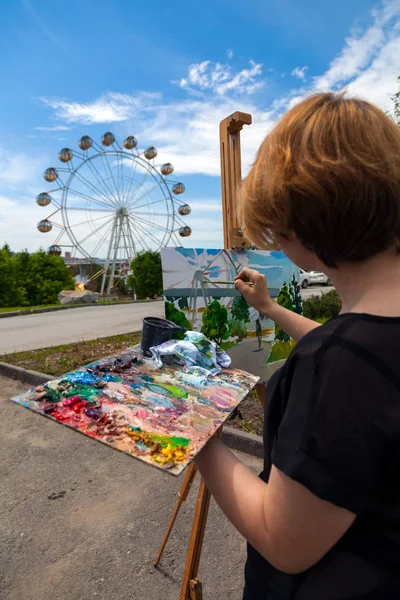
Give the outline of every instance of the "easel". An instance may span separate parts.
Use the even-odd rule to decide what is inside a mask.
[[[245,248],[246,244],[240,224],[236,201],[236,190],[241,181],[241,167],[240,132],[244,125],[250,125],[252,121],[251,114],[235,112],[220,123],[221,178],[224,237],[224,247],[231,249]],[[186,562],[179,600],[203,600],[201,580],[197,577],[200,560],[211,495],[203,479],[201,477],[189,544]],[[188,468],[179,492],[177,501],[154,564],[156,568],[160,561],[180,509],[189,493],[197,472],[196,466],[193,462]],[[264,384],[257,384],[256,388],[260,401],[264,406]],[[222,427],[214,434],[218,437],[222,437]]]

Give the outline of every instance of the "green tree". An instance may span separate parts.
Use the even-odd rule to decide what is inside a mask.
[[[280,290],[279,294],[277,298],[277,303],[287,309],[293,311],[294,309],[293,304],[288,285],[287,285],[285,281]],[[290,336],[277,324],[275,324],[275,340],[287,342],[290,340]]]
[[[392,96],[391,99],[393,100],[394,104],[394,108],[393,110],[395,119],[398,125],[400,126],[400,89],[399,90],[399,91]],[[400,77],[400,76],[396,78],[400,88]]]
[[[231,308],[231,316],[232,320],[238,321],[242,321],[245,323],[249,323],[251,319],[250,318],[250,314],[249,305],[246,299],[241,295],[234,298]]]
[[[336,290],[332,290],[321,296],[314,295],[304,301],[303,306],[304,312],[304,316],[313,320],[326,320],[334,317],[338,315],[341,309],[341,302],[339,294]]]
[[[8,250],[3,248],[0,252],[0,307],[17,307],[26,305],[27,301],[25,291],[19,280],[18,274],[15,261]]]
[[[302,315],[303,313],[302,305],[301,290],[300,286],[293,273],[293,276],[289,286],[293,309],[295,313]]]
[[[140,252],[131,263],[132,274],[128,279],[128,284],[134,291],[139,299],[153,298],[162,295],[163,291],[161,256],[159,252],[149,251]]]
[[[201,332],[209,339],[215,342],[219,346],[223,340],[227,340],[231,334],[231,330],[228,319],[228,310],[220,304],[218,300],[215,300],[210,303],[204,312],[202,318],[202,325]]]
[[[171,321],[177,325],[184,327],[189,330],[192,330],[192,326],[190,322],[184,313],[176,308],[173,302],[168,302],[168,300],[165,304],[165,309],[166,319]]]
[[[6,252],[9,256],[13,256],[13,254],[10,247],[8,243],[5,243],[3,246],[2,251]]]
[[[229,322],[229,323],[231,330],[231,336],[237,338],[236,343],[240,342],[247,337],[247,329],[245,321],[232,319]]]
[[[25,289],[26,295],[29,305],[54,304],[58,302],[58,295],[60,291],[74,289],[75,281],[61,257],[48,254],[42,250],[31,255],[26,251],[16,254],[14,258],[16,269],[21,286]]]

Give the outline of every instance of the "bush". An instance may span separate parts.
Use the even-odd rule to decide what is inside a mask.
[[[75,281],[71,275],[62,258],[41,251],[31,254],[26,251],[13,255],[7,247],[0,251],[0,307],[32,306],[50,304],[57,304],[59,292],[64,289],[74,289]]]
[[[315,295],[303,301],[303,313],[305,317],[314,320],[326,320],[334,317],[338,315],[341,309],[341,301],[339,295],[336,290],[332,290],[327,293],[320,296]]]
[[[159,252],[151,251],[143,251],[135,257],[131,264],[132,274],[128,278],[128,286],[132,288],[136,294],[138,299],[154,298],[162,295],[163,291],[161,256]]]

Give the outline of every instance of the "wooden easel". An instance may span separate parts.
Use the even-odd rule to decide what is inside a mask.
[[[220,143],[222,199],[224,237],[224,247],[231,249],[246,248],[246,242],[242,232],[236,200],[236,192],[241,180],[240,132],[244,125],[250,125],[252,121],[251,114],[235,112],[220,123]],[[211,495],[203,479],[201,477],[199,488],[182,583],[179,600],[203,600],[202,586],[198,576],[198,571],[200,560]],[[198,470],[193,462],[188,468],[179,492],[177,501],[154,564],[156,568],[160,561],[180,509],[188,495]],[[263,383],[256,385],[256,391],[263,406],[264,404],[265,387]],[[222,427],[214,434],[218,437],[222,437]]]

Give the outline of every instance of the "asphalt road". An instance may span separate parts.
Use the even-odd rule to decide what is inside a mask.
[[[163,301],[142,303],[110,305],[79,308],[69,310],[20,316],[0,319],[0,355],[17,351],[30,350],[75,342],[137,331],[141,330],[143,316],[164,316],[164,310]],[[304,300],[312,295],[325,293],[334,288],[313,286],[301,291]]]
[[[25,389],[22,384],[0,377],[0,482],[0,599],[9,600],[177,600],[179,594],[197,491],[196,482],[182,507],[159,568],[154,570],[153,561],[172,512],[183,477],[173,477],[10,402],[9,398]],[[204,598],[223,600],[241,600],[242,594],[245,542],[212,501],[207,525],[199,575],[203,583]],[[258,473],[262,468],[262,460],[241,454],[240,458]]]
[[[40,313],[0,319],[0,354],[10,353],[15,351],[30,350],[75,342],[137,331],[141,330],[143,316],[164,316],[164,302],[159,302],[149,302],[87,307],[46,313]]]
[[[309,287],[301,290],[301,295],[303,300],[307,299],[313,295],[321,295],[330,291],[335,288],[329,286],[311,286]]]

